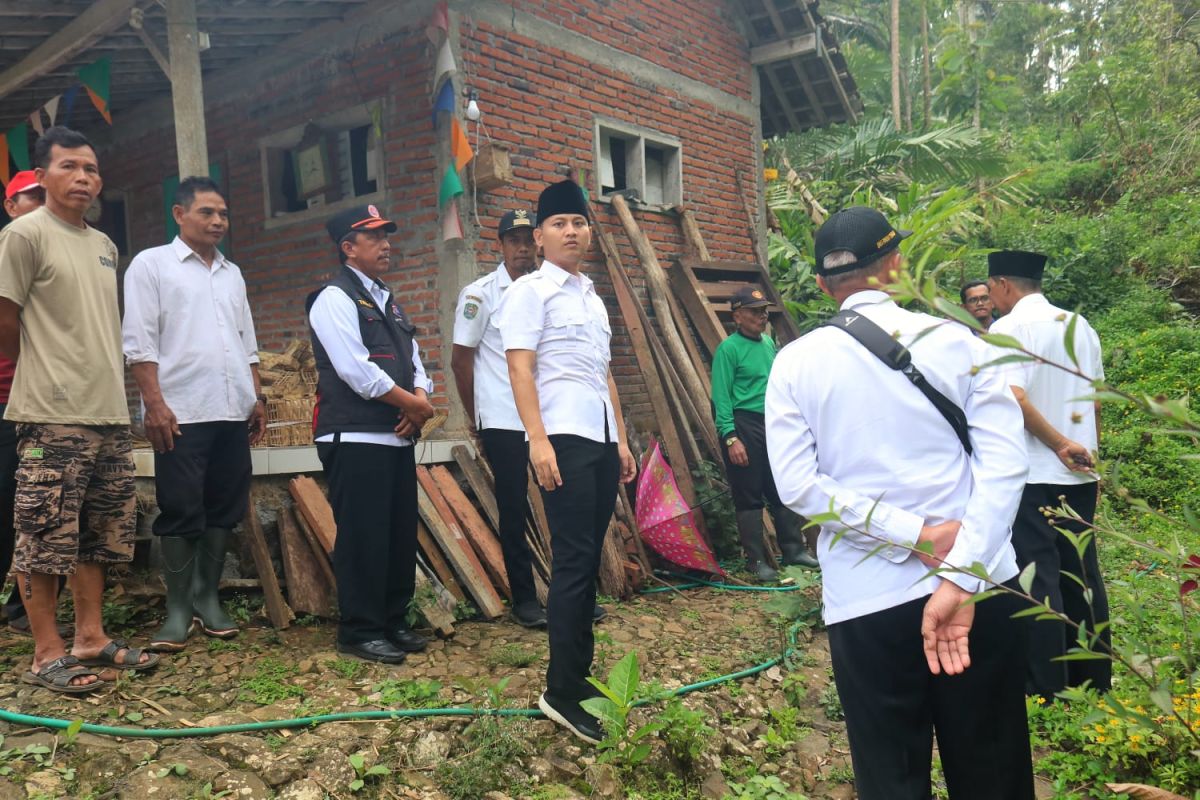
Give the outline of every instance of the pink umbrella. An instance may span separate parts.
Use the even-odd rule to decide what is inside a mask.
[[[663,457],[656,440],[643,459],[636,494],[636,523],[643,541],[661,557],[679,566],[722,576],[726,574],[697,530],[693,513],[681,495],[672,470]]]

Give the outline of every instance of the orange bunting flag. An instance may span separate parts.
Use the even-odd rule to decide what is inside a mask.
[[[84,86],[86,92],[96,108],[109,125],[112,125],[112,118],[106,102],[94,91],[90,87]]]
[[[463,239],[463,233],[461,223],[458,212],[456,200],[451,200],[444,209],[443,230],[443,241],[449,241],[453,239]]]
[[[471,161],[474,155],[467,136],[462,127],[457,117],[452,117],[452,123],[450,148],[457,170],[461,171],[465,165]]]

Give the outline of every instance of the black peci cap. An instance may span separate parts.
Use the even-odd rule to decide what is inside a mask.
[[[561,214],[579,214],[590,220],[587,201],[581,187],[570,178],[547,186],[541,193],[538,200],[536,224],[540,226],[548,218]]]
[[[527,209],[523,209],[510,210],[502,217],[498,226],[497,233],[498,238],[502,238],[507,233],[516,229],[527,228],[532,229],[534,225]]]
[[[339,245],[351,232],[373,230],[383,227],[389,234],[398,230],[395,223],[382,218],[374,204],[353,207],[340,212],[328,220],[326,224],[327,231],[335,244]]]
[[[740,288],[730,300],[730,310],[734,311],[740,308],[747,307],[751,308],[758,307],[763,307],[772,305],[771,300],[767,298],[762,290],[755,286],[751,285],[747,285]]]
[[[815,268],[818,275],[833,275],[865,267],[898,247],[901,241],[911,235],[912,231],[896,230],[879,211],[865,206],[854,206],[838,212],[829,217],[817,232],[815,239]],[[825,256],[830,253],[845,250],[856,255],[856,261],[826,270],[823,265]]]
[[[1045,265],[1047,261],[1047,256],[1036,252],[1013,250],[1004,250],[988,253],[988,277],[1020,277],[1040,281],[1043,275]]]

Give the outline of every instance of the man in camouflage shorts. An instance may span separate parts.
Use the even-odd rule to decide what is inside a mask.
[[[5,418],[18,424],[18,462],[15,507],[16,545],[13,565],[29,617],[35,645],[31,667],[22,680],[57,692],[80,693],[98,689],[102,668],[145,669],[155,666],[159,658],[111,638],[103,630],[101,610],[107,564],[132,560],[135,508],[128,407],[126,403],[116,288],[117,249],[109,238],[86,225],[82,215],[100,193],[101,183],[95,150],[84,136],[63,127],[51,127],[35,145],[36,174],[46,193],[46,204],[0,230],[0,351],[18,363]],[[70,654],[56,629],[57,583],[60,575],[69,575],[75,607],[75,634]]]

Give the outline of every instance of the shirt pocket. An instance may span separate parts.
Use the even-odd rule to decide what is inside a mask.
[[[591,345],[588,329],[588,317],[581,312],[569,311],[553,311],[546,314],[542,340],[542,346],[548,353],[561,352],[568,352],[572,353],[586,351]]]

